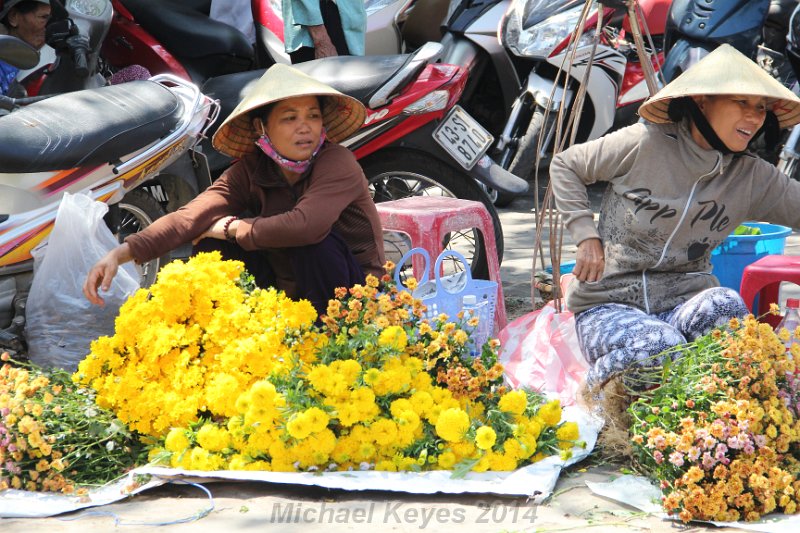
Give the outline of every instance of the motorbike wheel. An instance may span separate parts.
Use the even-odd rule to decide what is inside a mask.
[[[120,211],[120,220],[119,231],[115,234],[121,244],[127,236],[142,230],[164,215],[165,211],[156,199],[144,190],[134,189],[125,195],[119,205]],[[168,254],[136,267],[140,275],[140,286],[145,289],[154,283],[160,267],[168,262],[170,258]]]
[[[516,152],[509,166],[508,170],[517,176],[528,181],[532,180],[536,163],[537,149],[539,142],[539,136],[543,132],[545,123],[544,116],[544,109],[537,106],[525,132],[519,140]]]
[[[498,261],[502,261],[503,251],[503,235],[500,220],[495,207],[477,182],[469,177],[437,159],[422,153],[405,151],[394,151],[390,153],[385,152],[361,162],[368,181],[370,190],[376,203],[413,196],[445,196],[482,202],[492,218],[497,248]],[[443,244],[446,249],[453,249],[461,253],[470,262],[473,278],[488,279],[488,265],[484,247],[484,241],[478,229],[474,229],[449,234]],[[387,257],[396,263],[411,244],[406,239],[389,236],[385,241]],[[459,263],[455,261],[449,265],[445,264],[445,275],[458,270]]]
[[[512,202],[518,195],[512,193],[508,193],[493,189],[490,197],[496,207],[506,207],[512,203]]]
[[[481,183],[479,185],[495,207],[507,207],[518,195],[507,193],[505,193]]]

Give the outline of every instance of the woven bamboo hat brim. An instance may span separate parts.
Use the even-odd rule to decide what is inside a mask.
[[[250,112],[266,105],[289,98],[301,96],[324,96],[323,103],[322,116],[327,138],[333,142],[340,142],[359,129],[365,120],[366,110],[361,102],[330,87],[287,65],[277,64],[269,68],[221,125],[212,138],[212,144],[218,150],[230,156],[237,158],[256,151],[255,142],[260,134],[253,129]]]
[[[687,70],[646,101],[639,109],[639,115],[649,121],[656,123],[665,123],[672,122],[668,115],[668,107],[671,100],[682,97],[700,95],[728,95],[761,96],[768,98],[769,106],[776,116],[781,128],[788,128],[800,122],[800,100],[794,93],[772,77],[754,62],[730,45],[723,44]]]

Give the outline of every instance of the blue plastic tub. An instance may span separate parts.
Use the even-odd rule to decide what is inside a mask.
[[[567,274],[572,272],[576,263],[573,259],[572,261],[568,261],[561,263],[560,268],[560,274],[562,275]],[[553,270],[552,264],[544,269],[548,272],[552,274]]]
[[[714,275],[719,279],[721,285],[739,291],[742,275],[745,267],[766,255],[784,253],[786,239],[792,232],[791,228],[785,226],[765,223],[746,222],[742,225],[760,228],[761,235],[729,235],[724,242],[712,251],[711,260]]]

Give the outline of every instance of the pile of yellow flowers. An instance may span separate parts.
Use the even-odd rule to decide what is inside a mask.
[[[510,470],[559,452],[566,456],[579,439],[577,424],[562,421],[560,404],[530,391],[507,391],[502,385],[502,366],[497,363],[497,342],[486,343],[481,356],[472,361],[468,355],[469,325],[444,320],[425,321],[423,304],[392,285],[388,275],[381,280],[369,275],[365,284],[337,291],[319,325],[309,302],[294,302],[274,291],[255,288],[248,282],[241,263],[221,260],[218,254],[202,254],[186,262],[167,265],[149,291],[142,290],[122,307],[114,337],[96,340],[74,378],[97,389],[98,402],[116,411],[134,429],[158,439],[149,457],[160,464],[194,470],[316,471],[362,469],[397,471],[444,469],[460,471]]]
[[[219,253],[201,254],[184,263],[178,261],[165,265],[158,274],[158,282],[149,288],[139,290],[121,307],[113,337],[101,337],[92,343],[90,353],[80,364],[73,379],[96,390],[98,405],[111,409],[133,430],[145,435],[162,435],[172,427],[188,425],[200,416],[225,417],[236,414],[236,398],[264,376],[287,373],[298,358],[312,360],[323,337],[308,328],[317,315],[309,301],[294,302],[274,290],[254,290],[241,262],[222,261]]]
[[[81,495],[87,493],[87,487],[103,485],[137,464],[143,449],[137,438],[111,413],[95,406],[93,391],[73,386],[68,373],[58,370],[44,370],[36,366],[12,360],[6,352],[0,356],[3,362],[0,368],[0,491],[11,488],[33,491],[49,491]]]
[[[769,326],[750,316],[742,321],[732,320],[728,331],[719,330],[677,349],[679,358],[661,370],[663,384],[631,404],[633,442],[637,458],[647,474],[660,483],[664,509],[684,520],[753,521],[770,512],[797,513],[800,500],[799,462],[800,424],[799,410],[800,380],[796,379],[795,361],[800,354],[800,346],[794,344],[788,352],[783,342],[789,337],[785,329],[779,336]]]

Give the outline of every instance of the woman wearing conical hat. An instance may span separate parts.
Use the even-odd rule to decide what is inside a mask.
[[[83,287],[88,300],[102,305],[98,289],[107,290],[120,264],[132,260],[142,263],[162,255],[186,243],[195,242],[194,251],[220,250],[224,258],[242,260],[260,287],[273,286],[286,292],[289,297],[307,299],[323,314],[335,288],[363,283],[366,274],[382,275],[384,259],[383,242],[379,216],[369,192],[366,177],[351,151],[335,143],[349,136],[362,125],[366,112],[362,103],[292,68],[281,64],[271,67],[219,128],[212,140],[216,149],[240,159],[189,204],[161,218],[140,232],[130,236],[92,268]]]
[[[800,99],[734,48],[723,44],[644,103],[638,111],[646,121],[568,149],[554,157],[549,171],[557,205],[578,248],[573,282],[567,293],[567,307],[574,312],[580,346],[591,366],[586,381],[596,386],[625,368],[659,363],[653,357],[669,347],[694,339],[733,317],[745,316],[747,309],[738,292],[721,286],[711,271],[710,254],[743,220],[759,220],[800,228],[800,184],[748,151],[748,145],[766,130],[790,127],[800,122]],[[608,182],[597,226],[593,221],[586,186],[599,181]]]

